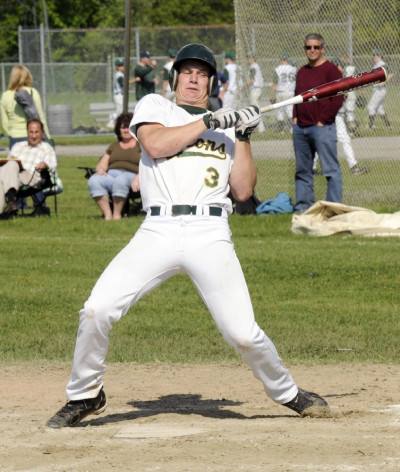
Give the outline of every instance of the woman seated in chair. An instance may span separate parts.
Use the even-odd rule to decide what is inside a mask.
[[[117,117],[114,131],[117,137],[118,141],[110,145],[107,149],[105,153],[100,159],[96,167],[96,173],[89,178],[88,183],[90,194],[94,199],[99,207],[105,220],[120,220],[122,216],[122,211],[131,188],[135,192],[139,191],[139,180],[138,173],[140,157],[140,147],[129,131],[129,125],[133,116],[133,113],[123,113]],[[110,194],[112,198],[112,204],[111,206],[109,198]]]

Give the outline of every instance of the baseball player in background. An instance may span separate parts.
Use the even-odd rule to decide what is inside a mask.
[[[176,54],[176,50],[171,48],[169,49],[168,50],[168,55],[169,59],[164,65],[162,71],[163,78],[162,85],[162,95],[168,99],[171,100],[175,99],[174,98],[174,94],[172,90],[171,89],[169,82],[169,74],[173,64]]]
[[[109,335],[112,326],[145,294],[175,274],[184,272],[191,278],[225,340],[238,351],[273,400],[290,408],[303,416],[328,415],[329,408],[325,400],[316,394],[299,389],[280,359],[273,343],[256,323],[246,282],[231,239],[228,217],[232,210],[232,203],[227,196],[230,189],[236,199],[245,200],[252,195],[256,180],[256,170],[251,151],[250,138],[260,119],[259,110],[253,106],[238,111],[221,109],[210,113],[206,108],[216,74],[216,63],[212,50],[201,44],[188,44],[179,50],[171,70],[170,85],[176,96],[176,104],[157,94],[147,95],[137,104],[131,126],[131,131],[141,144],[142,154],[139,171],[143,205],[147,215],[141,226],[127,246],[112,260],[95,285],[81,312],[71,377],[67,386],[68,402],[47,423],[49,427],[58,428],[74,425],[89,414],[102,412],[106,406],[106,397],[103,387],[103,380]]]
[[[349,91],[346,95],[346,99],[343,106],[343,113],[348,129],[351,134],[355,133],[358,126],[355,115],[357,96],[355,91]],[[343,58],[343,66],[341,62],[342,72],[344,77],[349,77],[356,74],[356,68],[353,64],[351,59],[346,54]]]
[[[387,80],[391,79],[391,74],[389,74],[388,79],[384,82],[379,83],[373,85],[373,92],[367,107],[369,116],[369,128],[374,130],[375,126],[375,121],[376,115],[381,116],[384,123],[386,127],[390,127],[391,125],[385,113],[384,104],[385,99],[387,91],[386,86]],[[373,69],[383,67],[388,68],[382,58],[382,54],[378,51],[374,51],[373,58]]]
[[[114,63],[115,65],[115,69],[113,81],[113,99],[115,107],[115,111],[110,115],[109,120],[107,127],[114,128],[117,117],[122,113],[123,109],[124,78],[125,71],[124,62],[123,58],[117,58]]]
[[[284,53],[281,58],[280,64],[275,68],[273,76],[273,89],[275,92],[275,100],[278,102],[288,99],[294,96],[294,94],[296,83],[296,77],[297,69],[289,61],[288,55]],[[276,116],[278,124],[278,131],[282,131],[286,128],[291,130],[292,126],[291,125],[293,109],[293,105],[288,105],[288,106],[277,109]]]
[[[225,66],[223,71],[221,80],[222,82],[222,92],[223,108],[228,109],[234,109],[237,103],[238,85],[238,67],[236,63],[236,57],[234,52],[227,52],[225,55]]]
[[[250,88],[250,105],[253,105],[259,108],[260,106],[260,99],[264,85],[264,81],[261,69],[254,56],[249,57],[249,79],[248,84]],[[261,117],[260,123],[257,128],[257,131],[264,132],[266,128]]]

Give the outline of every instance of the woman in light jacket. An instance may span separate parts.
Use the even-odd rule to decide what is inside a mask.
[[[22,88],[26,89],[32,96],[33,102],[40,119],[44,125],[46,139],[49,140],[50,136],[42,106],[40,95],[36,89],[32,87],[33,80],[31,73],[27,67],[19,64],[12,67],[9,80],[8,90],[2,94],[0,102],[0,110],[1,122],[4,133],[9,137],[9,149],[17,142],[27,140],[27,118],[22,107],[16,101],[15,96],[15,92]]]

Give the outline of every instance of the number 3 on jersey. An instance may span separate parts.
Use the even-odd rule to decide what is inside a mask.
[[[220,176],[218,171],[214,167],[210,167],[206,169],[207,173],[208,173],[204,180],[205,185],[212,188],[217,186],[218,184],[219,176]]]

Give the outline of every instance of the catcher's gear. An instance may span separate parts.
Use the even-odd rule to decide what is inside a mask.
[[[248,141],[252,133],[256,128],[260,122],[261,118],[260,112],[258,106],[250,106],[236,112],[239,118],[235,127],[235,134],[237,139],[241,141]]]
[[[217,80],[217,67],[215,58],[213,52],[209,48],[202,44],[195,43],[191,43],[182,47],[177,53],[173,64],[169,73],[169,82],[171,90],[175,91],[177,85],[179,69],[182,62],[188,60],[195,60],[206,64],[210,70],[210,74],[208,88],[208,95],[210,95],[214,84]]]
[[[208,129],[213,129],[213,130],[218,128],[222,129],[226,129],[234,127],[237,123],[239,119],[239,115],[237,111],[230,109],[220,109],[214,112],[208,113],[202,117],[205,124]]]

